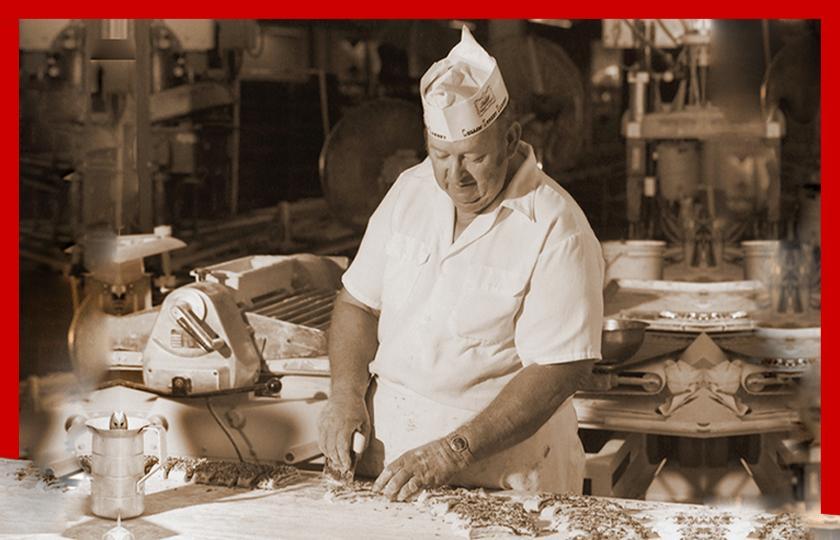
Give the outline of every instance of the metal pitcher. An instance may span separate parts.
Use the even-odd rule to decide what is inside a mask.
[[[128,519],[142,514],[144,510],[144,488],[146,480],[159,470],[166,459],[165,442],[165,427],[142,418],[126,416],[116,411],[111,417],[102,417],[89,420],[85,424],[92,434],[91,483],[91,500],[92,512],[97,516],[114,519]],[[148,430],[157,431],[158,441],[158,463],[145,475],[144,433]]]

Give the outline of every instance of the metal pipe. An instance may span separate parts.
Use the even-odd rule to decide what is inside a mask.
[[[291,292],[271,293],[257,297],[259,299],[253,301],[249,309],[251,311],[257,312],[261,310],[265,309],[282,301],[297,295],[298,291],[289,291]]]
[[[66,271],[69,265],[63,258],[55,258],[22,248],[19,251],[19,258],[24,259],[31,260],[46,265],[55,270],[62,272]]]
[[[267,315],[282,320],[299,324],[295,322],[298,319],[308,317],[312,312],[312,308],[313,306],[308,303],[290,312],[285,312],[281,311]],[[327,303],[321,302],[316,306],[318,310],[326,305],[330,311],[332,308],[332,300],[327,300]]]
[[[303,326],[307,326],[312,328],[316,328],[320,329],[324,327],[328,327],[331,321],[332,310],[331,311],[317,318],[310,321],[300,322],[294,324],[299,324]]]
[[[762,19],[762,35],[763,49],[765,64],[765,72],[768,70],[772,60],[771,53],[770,43],[769,28],[769,23],[767,19]]]
[[[289,293],[276,296],[271,296],[254,304],[253,308],[261,310],[271,310],[279,307],[290,301],[298,301],[302,296],[314,293],[317,289],[304,289],[302,290],[296,290]]]
[[[330,299],[330,301],[321,304],[316,308],[312,309],[307,312],[296,317],[297,319],[302,321],[311,320],[315,320],[323,316],[323,315],[331,313],[332,309],[334,305],[334,299]]]
[[[162,51],[157,49],[152,53],[151,72],[151,91],[154,93],[160,93],[164,88],[164,82],[165,78],[164,74],[165,64]]]
[[[274,221],[274,216],[270,215],[249,215],[241,217],[221,223],[217,223],[212,225],[203,225],[197,228],[197,233],[202,235],[211,233],[227,231],[244,227],[261,225]]]
[[[304,314],[289,321],[295,324],[307,325],[314,321],[321,321],[325,316],[328,317],[332,312],[334,305],[334,301],[324,305],[317,309]]]
[[[645,392],[655,394],[662,390],[664,384],[661,377],[654,373],[644,373],[643,375],[637,376],[617,375],[615,379],[614,379],[616,386],[626,385],[627,386],[637,386],[642,388]]]
[[[173,267],[179,269],[189,266],[195,266],[195,262],[205,261],[216,257],[225,252],[232,251],[236,251],[242,249],[242,239],[236,239],[209,247],[205,249],[184,253],[182,249],[181,253],[173,254]]]
[[[45,469],[45,473],[49,475],[50,474],[57,478],[68,476],[82,471],[82,468],[77,458],[74,456],[57,460],[49,464]]]
[[[327,299],[329,300],[319,302],[317,305],[308,305],[301,308],[290,314],[284,316],[283,319],[296,324],[301,324],[300,321],[315,317],[319,317],[331,312],[334,304],[333,299]]]
[[[668,65],[669,69],[674,67],[673,58],[654,45],[651,41],[634,26],[630,20],[626,19],[621,19],[629,28],[634,35],[645,47],[647,49],[657,53],[665,60]]]
[[[660,27],[669,38],[673,42],[675,47],[678,47],[680,44],[676,38],[670,31],[662,20],[663,19],[656,19],[656,21]]]
[[[298,294],[298,291],[289,291],[291,292],[273,293],[260,298],[261,299],[252,303],[251,311],[256,311],[271,305],[282,300],[286,299]]]
[[[294,464],[311,459],[322,454],[317,441],[313,441],[311,442],[302,444],[288,449],[284,457],[285,464]]]
[[[328,98],[326,82],[326,73],[324,69],[318,69],[317,74],[319,86],[319,94],[322,124],[325,141],[330,132],[330,128],[328,104]]]
[[[165,199],[167,174],[160,171],[158,171],[152,175],[151,174],[154,192],[154,214],[156,217],[157,222],[164,223],[169,222],[165,205]]]
[[[231,134],[231,167],[230,206],[230,216],[236,216],[238,212],[238,203],[240,176],[239,164],[240,146],[240,134],[241,124],[240,120],[241,112],[241,82],[239,77],[237,76],[234,83],[233,110],[233,130]]]
[[[648,72],[641,71],[632,73],[630,90],[631,112],[631,118],[637,122],[641,121],[646,111],[646,87],[649,76]]]
[[[309,309],[311,304],[309,300],[302,300],[304,301],[297,302],[291,305],[273,309],[271,310],[264,310],[260,313],[265,316],[276,318],[286,319],[290,317],[298,316],[302,313],[304,313]]]
[[[139,226],[141,231],[148,231],[152,229],[154,224],[153,189],[150,167],[151,145],[151,127],[149,103],[150,99],[151,55],[151,43],[150,20],[138,19],[135,23],[135,38],[136,44],[135,67],[136,138],[136,151],[135,160],[138,178]]]
[[[700,100],[700,96],[698,79],[696,51],[692,51],[689,56],[690,60],[689,65],[690,89],[690,94],[689,103],[693,105],[698,104]]]
[[[321,307],[326,304],[331,304],[334,300],[334,293],[326,297],[321,296],[317,297],[308,297],[299,299],[286,305],[270,311],[271,316],[279,318],[287,318],[301,315],[317,307]]]

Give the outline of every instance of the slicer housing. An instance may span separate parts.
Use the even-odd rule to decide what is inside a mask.
[[[164,301],[143,354],[143,381],[146,386],[164,392],[184,395],[238,388],[256,383],[260,371],[261,359],[254,340],[253,331],[235,300],[232,289],[216,283],[197,282],[175,290]]]

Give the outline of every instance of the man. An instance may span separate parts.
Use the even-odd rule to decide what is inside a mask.
[[[464,27],[461,41],[446,58],[434,64],[420,81],[429,158],[402,173],[371,218],[357,256],[343,278],[344,287],[337,299],[330,330],[331,394],[319,422],[321,451],[342,468],[350,467],[352,437],[357,430],[370,442],[357,472],[377,477],[374,488],[395,500],[405,500],[425,488],[447,483],[467,486],[579,493],[582,489],[584,458],[571,397],[600,355],[603,267],[600,246],[584,215],[570,195],[540,170],[531,147],[520,140],[521,126],[510,118],[507,92],[496,63]]]

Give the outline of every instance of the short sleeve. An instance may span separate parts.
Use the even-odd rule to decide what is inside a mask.
[[[391,187],[379,205],[370,218],[358,251],[350,266],[342,277],[343,286],[353,297],[373,309],[381,310],[381,299],[383,276],[385,265],[385,247],[391,234],[394,211],[400,190],[402,175]]]
[[[545,248],[538,258],[516,323],[515,340],[517,351],[523,364],[549,364],[601,358],[601,339],[603,316],[603,286],[604,264],[599,243],[592,233],[577,233]]]

